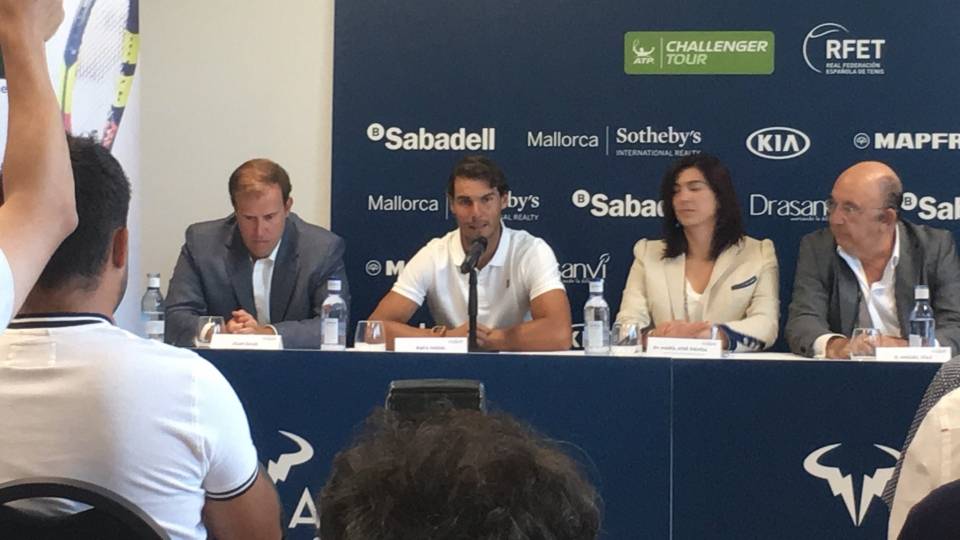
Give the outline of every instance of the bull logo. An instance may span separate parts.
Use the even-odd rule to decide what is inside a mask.
[[[874,497],[880,498],[886,484],[893,475],[894,467],[877,468],[872,475],[864,474],[859,503],[855,495],[853,479],[851,474],[844,475],[838,467],[827,466],[820,463],[821,458],[842,445],[837,443],[821,447],[813,451],[804,459],[803,466],[806,472],[813,476],[827,481],[834,496],[840,496],[854,525],[858,527],[862,524]],[[895,460],[899,459],[900,452],[894,449],[874,443],[874,447],[890,455]]]

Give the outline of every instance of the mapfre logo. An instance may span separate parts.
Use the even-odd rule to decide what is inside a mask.
[[[579,189],[572,193],[572,204],[578,208],[590,208],[590,214],[596,217],[615,217],[626,218],[647,217],[654,218],[663,216],[662,202],[654,199],[636,199],[630,194],[626,194],[621,198],[617,198],[601,193],[592,194],[585,189]]]
[[[883,57],[886,44],[886,39],[873,37],[853,37],[849,29],[839,23],[829,22],[818,25],[809,31],[803,42],[803,57],[808,67],[815,72],[828,75],[884,75]]]
[[[830,453],[843,445],[836,443],[817,448],[804,459],[803,466],[805,471],[812,476],[826,481],[833,496],[840,497],[849,515],[854,526],[859,527],[863,522],[874,498],[880,498],[886,484],[893,474],[895,463],[900,455],[900,451],[881,445],[876,444],[872,446],[890,456],[892,460],[890,466],[877,468],[870,474],[863,474],[859,497],[855,492],[853,474],[844,474],[840,467],[825,465],[820,461]]]
[[[901,209],[908,212],[916,210],[916,217],[926,221],[934,220],[949,221],[953,221],[960,220],[960,197],[955,196],[952,200],[946,201],[941,201],[932,196],[919,196],[911,192],[904,192],[901,205]]]
[[[861,149],[873,148],[879,150],[932,150],[936,151],[947,150],[953,151],[960,150],[960,133],[954,132],[878,132],[871,134],[861,132],[854,135],[853,144],[856,148]]]
[[[374,142],[384,141],[385,148],[394,151],[445,151],[449,150],[458,151],[494,151],[496,146],[496,128],[489,127],[481,128],[479,132],[469,131],[464,126],[451,132],[432,132],[423,127],[408,132],[399,127],[386,127],[379,123],[371,123],[366,130],[367,137]]]
[[[760,129],[753,132],[746,138],[746,147],[750,152],[759,157],[772,160],[783,160],[795,158],[807,152],[811,145],[810,137],[800,130],[788,127],[779,126]]]
[[[382,262],[378,260],[369,260],[365,265],[366,274],[372,277],[375,277],[383,274],[387,276],[396,276],[402,271],[405,266],[405,260],[386,260]]]
[[[314,450],[311,444],[304,438],[296,434],[285,431],[278,432],[298,446],[295,451],[281,454],[276,460],[269,460],[267,464],[267,473],[275,485],[285,482],[294,467],[305,464],[314,457]],[[317,510],[309,486],[303,489],[295,509],[287,526],[288,529],[293,529],[299,526],[307,526],[315,528],[318,516]]]

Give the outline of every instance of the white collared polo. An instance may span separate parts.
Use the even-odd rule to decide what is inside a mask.
[[[564,289],[554,252],[545,241],[526,232],[502,227],[502,234],[494,255],[488,264],[478,271],[478,323],[493,328],[509,328],[530,319],[530,301],[551,290]],[[468,275],[460,273],[459,268],[465,257],[458,229],[442,237],[433,239],[405,264],[392,290],[421,306],[426,299],[431,314],[436,323],[452,328],[468,322],[468,308],[469,288]]]

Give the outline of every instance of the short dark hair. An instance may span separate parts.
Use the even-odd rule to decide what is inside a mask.
[[[131,193],[130,184],[121,166],[108,150],[95,140],[88,137],[76,137],[67,135],[74,180],[78,224],[76,229],[64,240],[53,254],[37,281],[36,288],[50,290],[69,285],[87,291],[94,289],[98,286],[109,252],[114,233],[126,225]]]
[[[495,540],[519,538],[550,538],[556,540],[595,540],[600,527],[600,512],[597,494],[573,461],[551,443],[507,415],[467,410],[452,410],[435,414],[421,423],[399,421],[395,414],[378,408],[368,419],[366,429],[352,446],[335,455],[330,478],[319,495],[319,536],[325,540],[399,540],[428,538],[432,540]]]
[[[704,176],[717,200],[716,223],[710,251],[710,258],[715,260],[726,248],[736,244],[745,236],[745,232],[740,209],[729,171],[716,156],[700,153],[684,157],[674,162],[665,173],[661,183],[660,194],[663,205],[663,234],[666,245],[664,251],[663,258],[671,258],[686,253],[688,246],[682,227],[677,219],[673,203],[674,192],[677,178],[682,171],[692,167],[697,168]]]
[[[276,185],[280,187],[284,204],[289,198],[292,188],[288,173],[282,166],[268,159],[258,158],[246,161],[234,170],[228,181],[228,188],[232,205],[236,206],[236,196],[241,189],[241,181],[248,177],[257,182],[267,184]]]
[[[454,185],[457,177],[475,180],[485,180],[491,188],[496,188],[501,197],[509,192],[509,187],[504,173],[492,159],[482,155],[471,155],[465,157],[458,162],[449,176],[447,193],[450,198],[454,198]]]

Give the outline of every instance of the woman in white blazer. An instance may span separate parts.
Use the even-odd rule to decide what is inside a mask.
[[[635,259],[627,280],[616,322],[638,324],[647,336],[707,338],[715,331],[727,350],[740,351],[762,350],[773,345],[778,334],[779,302],[778,264],[773,243],[746,236],[739,207],[729,172],[717,158],[706,154],[697,154],[677,160],[667,172],[661,184],[661,199],[663,203],[663,240],[638,240],[633,249]]]

